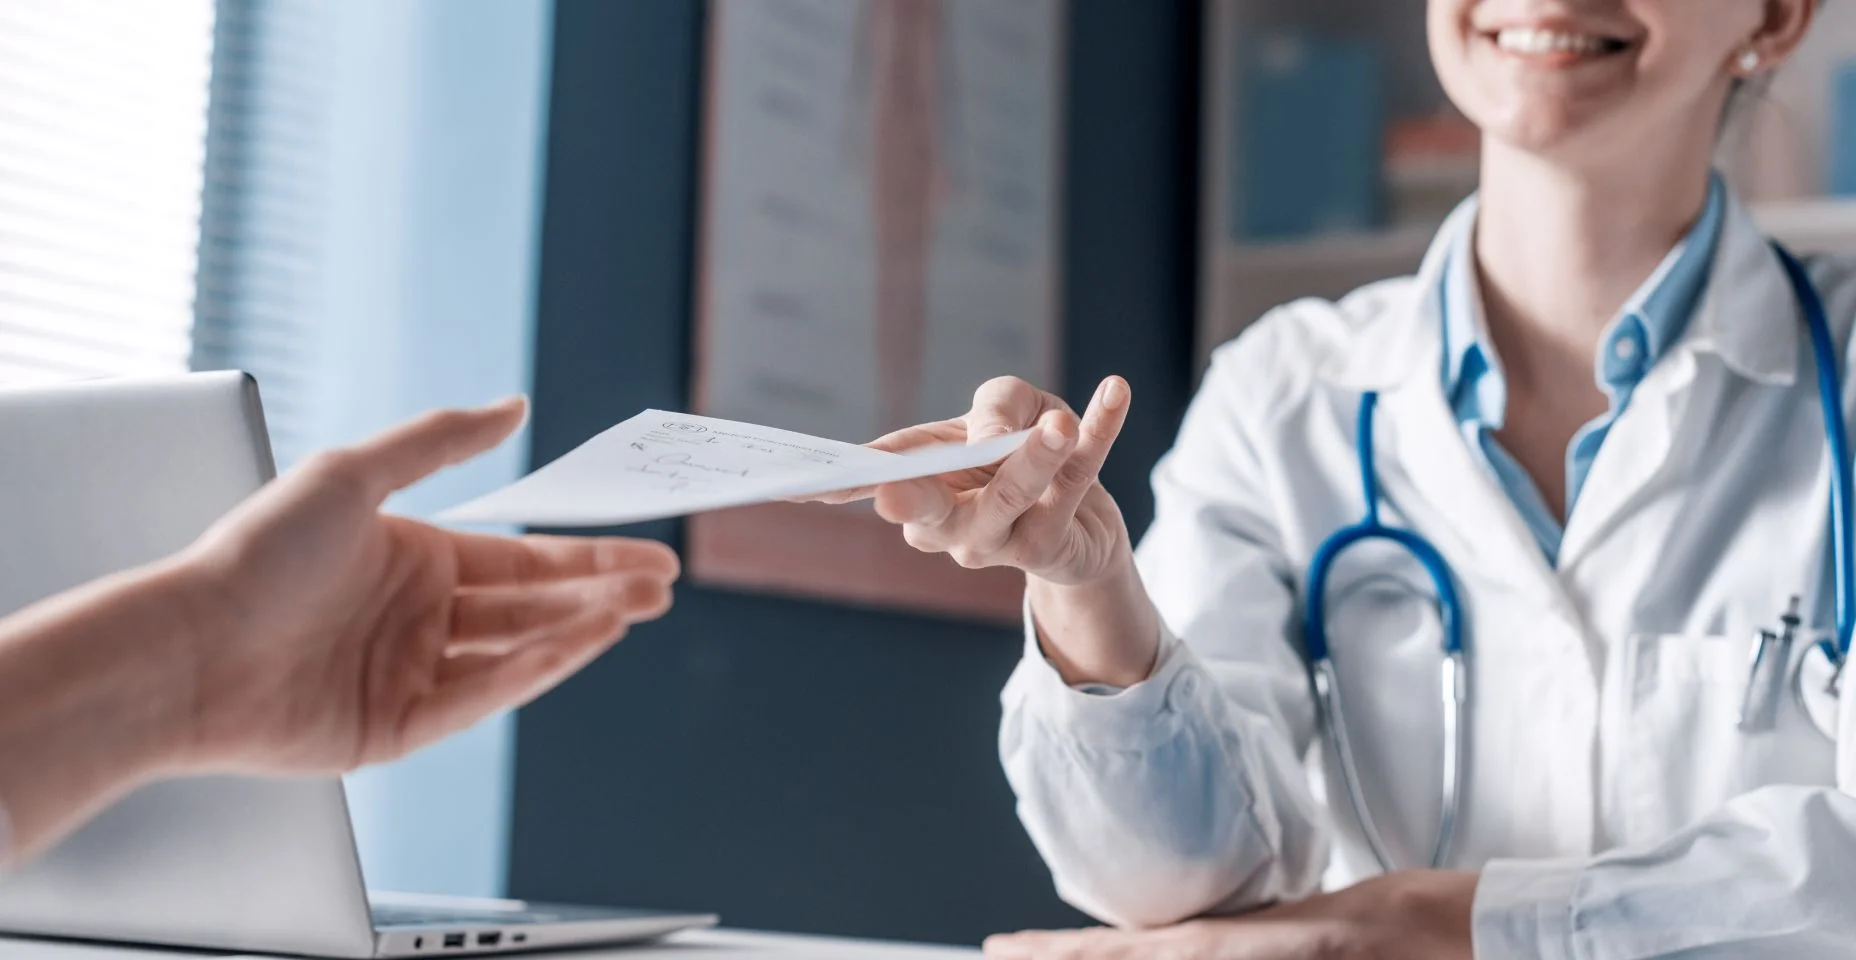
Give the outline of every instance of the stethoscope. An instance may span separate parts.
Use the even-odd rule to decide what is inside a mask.
[[[1439,691],[1443,708],[1442,800],[1437,839],[1429,864],[1438,868],[1448,864],[1461,811],[1467,737],[1466,713],[1472,697],[1465,659],[1463,614],[1452,571],[1436,547],[1415,532],[1382,523],[1372,435],[1378,392],[1363,394],[1357,417],[1356,440],[1365,510],[1362,521],[1334,532],[1319,545],[1310,564],[1306,592],[1305,645],[1313,687],[1326,740],[1336,760],[1346,795],[1369,848],[1382,869],[1393,870],[1392,858],[1368,808],[1343,715],[1325,620],[1326,586],[1338,558],[1351,547],[1369,541],[1386,541],[1405,551],[1425,569],[1435,589],[1442,630],[1442,654]],[[1819,647],[1833,667],[1826,691],[1835,694],[1856,626],[1856,543],[1850,527],[1856,496],[1852,489],[1850,454],[1834,346],[1823,302],[1801,263],[1777,242],[1773,243],[1809,328],[1831,465],[1830,517],[1834,573],[1836,637],[1819,641]],[[1790,649],[1798,622],[1795,599],[1780,632],[1761,631],[1755,645],[1741,717],[1741,729],[1751,731],[1769,725],[1773,692],[1786,682]]]

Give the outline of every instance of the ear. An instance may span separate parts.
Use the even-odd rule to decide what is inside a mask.
[[[1763,0],[1764,16],[1758,29],[1743,46],[1735,50],[1728,68],[1743,80],[1775,69],[1791,56],[1805,40],[1823,0]]]

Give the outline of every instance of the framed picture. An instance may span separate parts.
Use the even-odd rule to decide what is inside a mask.
[[[699,412],[861,443],[905,426],[962,415],[981,382],[1006,374],[1057,387],[1065,6],[1055,0],[711,0],[697,304],[695,404]],[[776,504],[693,518],[686,558],[692,577],[706,583],[982,619],[1017,618],[1023,579],[1012,571],[965,571],[944,557],[919,554],[865,505]]]

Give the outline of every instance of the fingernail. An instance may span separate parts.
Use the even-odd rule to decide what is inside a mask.
[[[1104,382],[1100,392],[1100,399],[1103,406],[1109,409],[1116,409],[1122,406],[1127,400],[1127,390],[1123,382],[1118,378],[1110,378]]]
[[[1047,448],[1054,451],[1062,449],[1068,441],[1062,431],[1052,424],[1045,424],[1040,430],[1042,441]]]

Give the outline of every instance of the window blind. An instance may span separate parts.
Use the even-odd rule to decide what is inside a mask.
[[[186,370],[190,350],[208,90],[214,12],[212,0],[0,0],[0,384],[20,384],[105,375],[172,372]]]
[[[193,364],[194,369],[242,369],[257,378],[278,466],[288,467],[315,446],[313,385],[316,379],[315,316],[320,307],[326,149],[329,4],[324,0],[218,0],[205,169]]]

